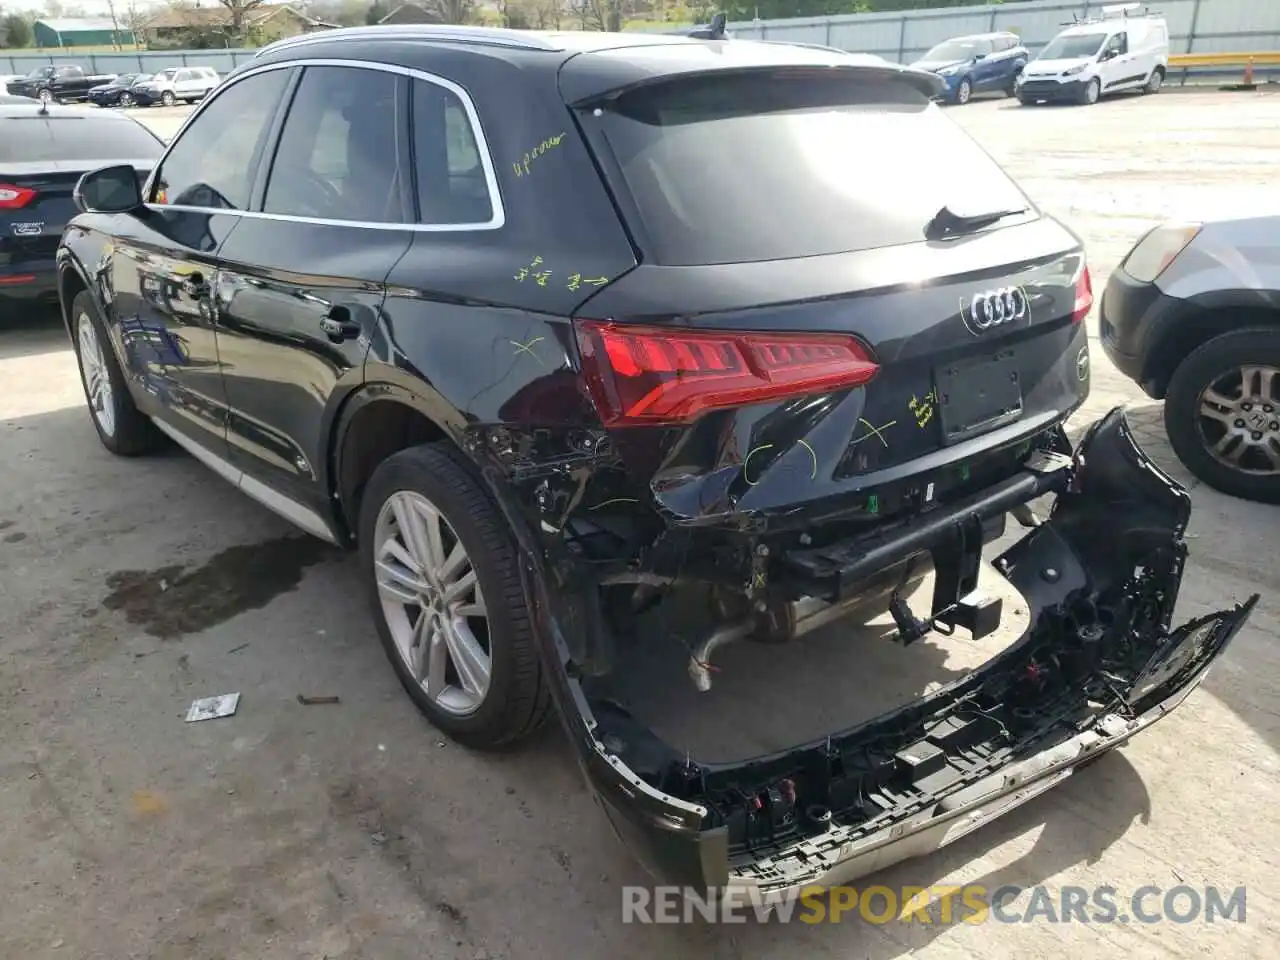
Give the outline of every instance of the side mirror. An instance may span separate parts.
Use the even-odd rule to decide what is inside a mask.
[[[137,209],[143,205],[138,173],[132,165],[114,165],[84,174],[78,182],[73,192],[73,201],[81,212],[107,213],[122,213]]]

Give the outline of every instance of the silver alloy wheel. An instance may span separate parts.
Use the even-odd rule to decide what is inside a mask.
[[[970,82],[967,78],[962,80],[957,90],[957,102],[962,105],[967,104],[971,97],[972,88]]]
[[[1159,91],[1162,85],[1163,76],[1160,70],[1156,68],[1153,73],[1147,84],[1147,89],[1149,93],[1155,93]]]
[[[1096,78],[1090,80],[1086,89],[1086,99],[1088,104],[1092,105],[1098,101],[1100,94],[1100,81]]]
[[[127,92],[122,92],[118,100],[118,104],[122,107],[130,107],[133,103],[133,99],[131,94]]]
[[[41,89],[38,94],[38,97],[41,102],[47,105],[51,102],[53,98],[50,90],[46,89]]]
[[[1197,427],[1206,449],[1219,462],[1236,471],[1257,476],[1280,476],[1280,369],[1264,365],[1245,365],[1218,378],[1201,392],[1197,405]]]
[[[115,435],[115,413],[112,386],[101,343],[94,324],[87,314],[82,312],[77,319],[77,331],[82,377],[91,414],[104,434],[110,437]]]
[[[409,490],[393,493],[381,507],[376,522],[373,549],[377,587],[385,620],[403,663],[434,705],[451,714],[463,716],[476,712],[489,690],[492,661],[488,618],[476,571],[460,539],[439,509],[424,495]]]
[[[173,106],[176,101],[174,94],[170,91],[165,91],[162,95],[161,99],[164,106],[169,107]]]

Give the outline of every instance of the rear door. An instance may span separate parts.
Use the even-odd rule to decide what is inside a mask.
[[[665,448],[682,425],[690,435],[674,443],[662,495],[686,513],[724,508],[726,493],[741,497],[739,508],[780,505],[941,467],[1042,430],[1074,409],[1085,395],[1071,361],[1085,347],[1083,258],[1076,238],[1044,217],[985,152],[909,82],[870,69],[762,69],[730,76],[716,69],[578,102],[578,114],[641,250],[643,265],[600,291],[579,309],[580,340],[598,408],[628,439],[625,449],[636,452],[646,424],[654,426],[653,442]],[[980,226],[947,231],[942,210],[973,217]],[[677,488],[713,480],[728,486],[680,494]],[[772,487],[763,476],[778,463],[784,481]],[[592,333],[586,318],[613,323]]]
[[[387,274],[412,243],[408,77],[390,69],[309,64],[303,68],[275,146],[257,214],[245,218],[220,251],[216,297],[219,347],[230,415],[228,433],[233,461],[248,478],[303,505],[307,513],[294,512],[295,521],[313,528],[327,507],[323,481],[327,412],[336,406],[336,395],[361,383],[365,355],[380,318]]]
[[[48,281],[55,269],[54,258],[65,224],[77,213],[71,195],[81,174],[112,163],[132,163],[147,174],[165,148],[161,142],[140,125],[114,115],[99,117],[59,112],[44,117],[34,109],[29,113],[0,117],[0,290]]]

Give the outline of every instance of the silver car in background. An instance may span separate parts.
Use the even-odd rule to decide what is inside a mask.
[[[1237,216],[1163,223],[1140,238],[1110,279],[1100,305],[1101,344],[1116,366],[1153,398],[1165,400],[1164,422],[1171,446],[1187,468],[1203,482],[1223,492],[1250,500],[1280,504],[1280,208],[1241,211]]]

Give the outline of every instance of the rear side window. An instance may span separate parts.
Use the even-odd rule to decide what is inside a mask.
[[[493,219],[493,204],[486,172],[481,156],[481,148],[469,115],[461,99],[448,88],[416,79],[413,85],[413,145],[420,223],[440,225],[485,225]]]
[[[265,195],[264,212],[333,220],[391,223],[404,221],[403,184],[398,137],[406,107],[403,81],[397,74],[369,69],[324,66],[307,67],[284,124]]]
[[[944,205],[961,215],[1028,208],[1030,203],[997,163],[923,95],[903,83],[873,81],[825,70],[758,71],[734,77],[699,77],[643,88],[620,96],[602,115],[603,129],[641,219],[651,261],[668,265],[732,263],[807,257],[922,242],[926,225]]]
[[[146,130],[134,122],[90,117],[47,117],[31,116],[0,119],[0,162],[22,163],[52,161],[125,161],[159,158],[165,146]]]
[[[182,132],[161,167],[155,182],[154,202],[218,209],[246,209],[265,135],[287,82],[289,70],[279,69],[248,77],[223,90]]]

